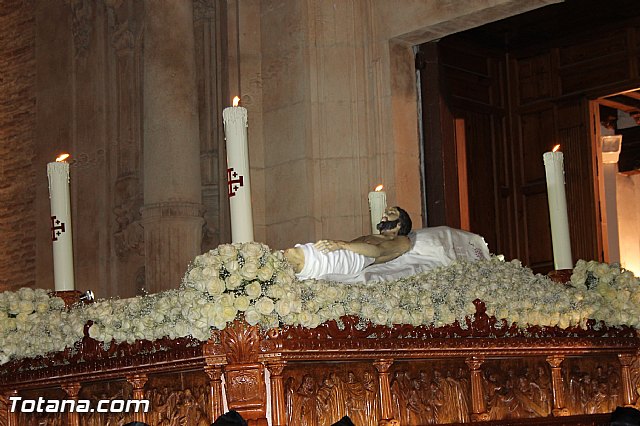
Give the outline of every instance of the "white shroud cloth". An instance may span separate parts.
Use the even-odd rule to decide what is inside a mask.
[[[339,250],[323,253],[316,248],[312,242],[305,244],[296,244],[296,247],[302,249],[304,254],[304,266],[301,272],[296,274],[297,278],[300,280],[321,278],[325,275],[347,275],[358,274],[366,267],[372,264],[375,259],[354,252],[349,250]]]

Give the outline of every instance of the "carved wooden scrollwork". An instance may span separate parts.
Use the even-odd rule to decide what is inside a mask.
[[[223,330],[218,333],[220,344],[218,353],[225,354],[229,364],[250,363],[257,363],[260,345],[262,338],[262,332],[259,326],[251,326],[243,321],[236,320],[230,324]]]

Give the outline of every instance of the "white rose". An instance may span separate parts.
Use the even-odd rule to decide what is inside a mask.
[[[243,266],[240,271],[241,276],[245,279],[249,280],[253,280],[257,275],[259,266],[256,262],[248,261],[243,265]]]
[[[218,247],[218,251],[219,255],[222,259],[225,262],[231,260],[236,260],[237,258],[238,252],[236,248],[232,245],[230,244],[223,244]]]
[[[325,291],[324,295],[327,300],[332,301],[334,301],[338,299],[339,293],[338,289],[334,287],[329,287],[325,289]]]
[[[156,300],[155,306],[154,309],[160,313],[165,314],[165,315],[171,310],[171,306],[169,301],[168,299],[163,297]],[[109,316],[108,315],[100,315],[100,318],[104,318]]]
[[[400,309],[400,310],[393,311],[389,320],[391,324],[403,324],[404,317],[405,312],[404,311]]]
[[[376,310],[372,320],[374,323],[383,325],[387,323],[388,319],[388,315],[387,311],[383,310]]]
[[[411,320],[411,324],[415,326],[420,325],[426,323],[424,316],[421,311],[412,311],[410,312]]]
[[[233,306],[235,301],[235,297],[234,295],[229,293],[225,293],[217,298],[216,302],[222,306]]]
[[[258,300],[257,300],[255,304],[255,308],[259,313],[263,315],[267,315],[273,312],[275,306],[273,300],[267,297],[263,297]]]
[[[293,274],[291,269],[286,269],[288,270],[282,270],[277,272],[276,277],[276,282],[280,284],[287,285],[293,282],[294,278],[294,274]]]
[[[225,278],[226,288],[229,290],[234,290],[238,288],[242,285],[243,280],[242,277],[239,272],[234,272]]]
[[[45,313],[49,310],[49,306],[48,302],[44,301],[41,301],[37,303],[35,307],[36,312],[41,313],[39,314]]]
[[[30,301],[34,300],[35,296],[35,294],[34,290],[28,287],[23,287],[18,290],[18,294],[20,299],[24,300],[28,300]]]
[[[297,315],[297,319],[300,325],[304,326],[305,327],[309,327],[313,317],[310,313],[306,312],[302,312]]]
[[[261,281],[268,281],[272,278],[274,271],[273,265],[267,264],[257,270],[257,278]]]
[[[361,311],[363,316],[368,319],[372,319],[375,315],[376,310],[375,306],[369,303],[365,303],[362,307],[362,311]]]
[[[284,288],[280,285],[279,284],[275,284],[270,286],[267,288],[267,295],[275,299],[282,299],[285,294]]]
[[[262,288],[260,283],[256,281],[254,281],[245,286],[245,292],[248,298],[252,300],[254,300],[258,298],[262,293]]]
[[[306,310],[310,312],[311,313],[317,312],[318,311],[320,307],[317,302],[313,300],[309,300],[304,308]]]
[[[334,304],[334,305],[330,307],[331,316],[335,319],[341,318],[342,317],[346,315],[346,313],[343,305],[341,304]]]
[[[222,308],[221,316],[224,322],[230,322],[234,320],[238,311],[237,310],[234,306],[224,306],[223,310]]]
[[[280,300],[275,303],[275,309],[278,314],[282,317],[288,315],[291,311],[289,302],[282,300]]]
[[[346,305],[347,311],[348,313],[354,315],[358,315],[360,311],[362,305],[360,301],[356,300],[351,300],[347,302],[347,307]]]
[[[298,299],[294,300],[289,301],[291,311],[297,313],[301,312],[302,308],[302,301]]]
[[[252,242],[244,243],[241,248],[240,251],[244,259],[247,260],[252,259],[257,260],[262,256],[263,252],[262,246],[260,244]]]
[[[239,311],[246,311],[250,305],[250,300],[247,296],[241,295],[236,297],[234,304],[235,308]]]
[[[191,283],[191,287],[201,292],[205,292],[206,290],[206,282],[201,279],[197,279],[199,280],[193,280]]]
[[[244,313],[244,317],[246,322],[250,325],[255,325],[259,322],[261,318],[261,314],[253,307],[249,307]]]
[[[224,292],[226,288],[225,281],[218,277],[211,277],[206,283],[206,291],[211,295],[218,295]]]

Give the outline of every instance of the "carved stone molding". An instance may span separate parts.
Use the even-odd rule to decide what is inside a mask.
[[[111,38],[111,42],[118,56],[124,56],[133,52],[136,45],[136,36],[129,20],[122,23],[116,23]]]
[[[167,218],[178,218],[185,217],[183,218],[201,217],[204,213],[204,206],[198,203],[166,201],[161,203],[149,204],[144,205],[143,210],[143,217],[147,220],[151,220]]]
[[[67,0],[70,4],[72,11],[72,30],[76,57],[84,57],[90,45],[91,38],[92,24],[94,9],[93,11],[94,3],[92,0]]]
[[[193,0],[193,11],[194,21],[205,20],[212,20],[215,16],[215,10],[213,0]]]

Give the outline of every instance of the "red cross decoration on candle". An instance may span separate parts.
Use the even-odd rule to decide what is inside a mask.
[[[228,186],[228,197],[232,197],[236,194],[240,187],[244,186],[243,176],[235,172],[233,168],[227,168]]]
[[[52,241],[57,241],[59,236],[64,232],[65,232],[65,224],[56,218],[56,216],[51,216],[51,235]]]

